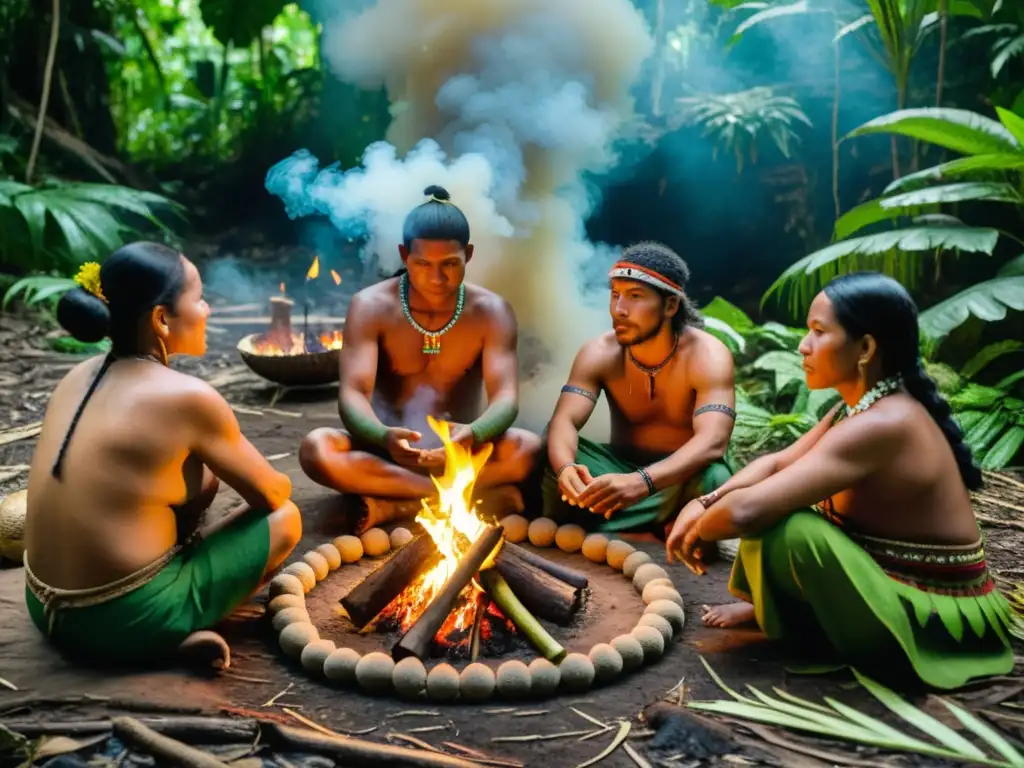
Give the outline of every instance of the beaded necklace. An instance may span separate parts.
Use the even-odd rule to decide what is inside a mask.
[[[424,342],[422,350],[423,354],[438,355],[441,350],[441,336],[450,330],[456,323],[460,317],[464,307],[465,285],[460,285],[458,295],[456,307],[451,318],[445,326],[433,332],[424,328],[413,318],[408,299],[409,287],[408,276],[406,272],[400,277],[399,293],[402,310],[407,320],[413,328],[424,336]]]
[[[655,376],[672,360],[676,353],[678,346],[679,336],[675,335],[673,346],[667,357],[661,362],[654,366],[646,366],[639,362],[633,355],[631,348],[627,348],[627,353],[631,362],[642,372],[648,376],[649,386],[649,397],[653,399],[655,392]]]
[[[903,384],[903,379],[901,373],[896,375],[879,381],[876,385],[864,393],[864,394],[854,407],[846,406],[846,415],[849,417],[865,411],[881,398],[892,394],[900,389]]]

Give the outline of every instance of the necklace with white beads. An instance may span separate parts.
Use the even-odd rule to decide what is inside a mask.
[[[852,416],[866,410],[879,400],[898,391],[903,386],[903,378],[901,374],[896,375],[879,381],[876,385],[864,393],[855,406],[851,407],[847,406],[846,410],[847,416]]]

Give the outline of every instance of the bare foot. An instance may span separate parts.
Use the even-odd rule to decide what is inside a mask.
[[[179,654],[188,665],[200,671],[223,671],[230,667],[230,648],[222,636],[215,632],[208,630],[203,630],[192,633],[178,647]]]
[[[516,485],[501,485],[481,490],[475,494],[477,502],[480,506],[480,511],[489,516],[499,519],[508,515],[522,513],[526,507],[521,492]]]
[[[706,626],[720,628],[729,628],[754,622],[755,618],[754,608],[752,604],[743,601],[715,606],[702,605],[702,621]]]

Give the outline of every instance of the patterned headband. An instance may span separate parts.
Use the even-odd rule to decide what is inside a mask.
[[[609,274],[609,279],[626,279],[639,281],[661,290],[671,293],[681,298],[685,298],[685,293],[681,287],[656,271],[627,262],[621,261],[614,264]]]

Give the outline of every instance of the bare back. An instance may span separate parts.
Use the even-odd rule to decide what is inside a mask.
[[[221,398],[205,383],[148,360],[122,359],[113,363],[86,404],[63,457],[61,477],[56,479],[51,472],[75,413],[102,364],[99,357],[78,365],[60,382],[50,401],[30,470],[26,540],[28,559],[37,578],[56,588],[79,589],[104,585],[134,572],[165,554],[178,541],[174,506],[197,494],[203,478],[203,464],[191,448],[204,419],[202,403]],[[216,444],[219,436],[211,429],[209,443]]]
[[[870,409],[873,420],[888,419],[894,434],[889,438],[895,447],[883,462],[848,489],[831,495],[832,503],[836,514],[850,519],[857,530],[869,535],[920,543],[969,544],[978,540],[978,531],[969,494],[962,480],[955,458],[943,433],[924,407],[908,394],[897,394],[884,399]],[[859,428],[866,433],[872,426],[867,420],[857,423],[866,413],[837,424],[832,430]],[[826,461],[811,449],[804,461]]]
[[[728,374],[720,401],[732,408],[734,396],[732,390],[732,358],[727,348],[710,334],[698,329],[687,328],[680,338],[678,348],[673,358],[655,377],[654,398],[649,397],[649,376],[629,362],[627,353],[618,343],[611,331],[588,342],[587,358],[592,361],[595,379],[607,395],[611,417],[611,443],[657,453],[668,453],[676,450],[694,437],[693,417],[698,388],[706,380],[709,368],[723,368]]]
[[[453,327],[441,337],[441,350],[438,355],[423,354],[424,337],[409,322],[403,312],[399,295],[399,280],[395,277],[361,290],[349,311],[361,313],[360,327],[376,337],[377,365],[373,393],[376,405],[383,404],[384,410],[399,412],[423,392],[431,393],[430,402],[417,402],[416,409],[436,415],[447,412],[453,421],[469,423],[480,414],[483,403],[483,358],[487,339],[507,315],[507,304],[495,294],[478,286],[465,283],[465,301],[462,314]],[[428,313],[417,311],[417,318],[426,328],[440,327],[451,317],[450,312],[431,317]],[[342,367],[344,377],[345,363],[343,358]]]

